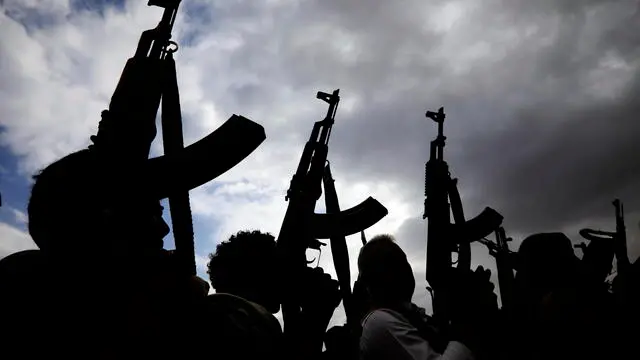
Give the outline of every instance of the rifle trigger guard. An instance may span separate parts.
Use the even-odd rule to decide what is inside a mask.
[[[316,239],[313,239],[308,247],[309,249],[316,250],[319,252],[318,257],[311,260],[307,260],[307,265],[317,261],[316,266],[316,267],[319,266],[320,259],[322,252],[322,246],[326,246],[326,243],[324,243]]]
[[[165,50],[166,53],[171,54],[176,53],[179,48],[178,44],[174,41],[170,40],[169,42],[168,40],[168,44]]]

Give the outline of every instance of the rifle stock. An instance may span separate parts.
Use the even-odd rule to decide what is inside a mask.
[[[514,303],[513,304],[514,283],[515,279],[513,265],[511,260],[513,256],[508,246],[508,242],[512,239],[507,238],[505,230],[503,227],[499,227],[495,234],[496,236],[497,250],[494,254],[498,275],[502,308],[506,310],[508,315],[512,311]]]
[[[193,223],[188,190],[176,191],[169,195],[169,206],[172,223],[177,260],[180,264],[179,268],[189,275],[196,275],[195,251]],[[167,68],[165,78],[164,91],[162,97],[162,121],[164,153],[171,155],[175,154],[184,148],[181,112],[175,62],[170,52],[166,59]]]
[[[618,271],[622,274],[626,274],[630,266],[630,262],[628,257],[627,246],[627,242],[626,229],[624,219],[624,210],[622,202],[618,199],[615,199],[613,202],[615,209],[616,226],[615,249],[615,255],[616,253]]]
[[[466,223],[462,203],[457,186],[457,179],[451,179],[449,182],[449,188],[448,190],[451,210],[455,224],[462,226]],[[470,269],[471,265],[471,256],[470,243],[471,239],[469,239],[457,236],[452,237],[458,241],[458,268],[463,269]],[[493,230],[489,230],[490,233]]]
[[[332,256],[339,284],[344,308],[348,323],[354,322],[354,315],[351,302],[351,277],[349,263],[349,256],[345,236],[340,233],[330,237],[330,241]],[[328,160],[323,177],[323,182],[325,194],[325,204],[327,213],[340,213],[340,208],[337,193]]]

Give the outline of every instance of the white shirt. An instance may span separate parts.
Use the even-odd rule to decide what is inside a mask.
[[[363,329],[360,341],[360,360],[429,360],[433,359],[446,360],[474,360],[473,354],[464,344],[454,341],[449,342],[443,354],[436,353],[426,340],[420,336],[417,329],[413,326],[398,312],[388,309],[378,309],[370,313],[363,321]]]

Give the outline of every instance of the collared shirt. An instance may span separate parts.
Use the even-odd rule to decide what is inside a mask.
[[[419,333],[417,329],[403,316],[398,312],[388,309],[377,309],[370,313],[362,322],[363,329],[360,341],[360,360],[429,360],[433,359],[450,360],[474,360],[473,354],[464,344],[454,341],[449,342],[443,354],[437,353]]]

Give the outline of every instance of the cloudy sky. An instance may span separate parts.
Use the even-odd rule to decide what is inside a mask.
[[[504,214],[507,233],[515,238],[512,250],[528,233],[561,230],[578,242],[577,229],[586,226],[614,230],[612,199],[619,196],[625,203],[631,256],[639,256],[640,170],[637,114],[640,109],[640,15],[638,1],[415,0],[393,1],[297,0],[183,0],[173,34],[181,48],[176,56],[187,145],[219,127],[232,114],[241,114],[265,126],[267,140],[240,165],[206,185],[190,192],[196,231],[199,274],[205,278],[206,255],[231,234],[241,229],[256,228],[277,234],[287,205],[284,196],[314,121],[323,118],[327,104],[315,99],[315,92],[340,88],[342,97],[330,143],[330,159],[342,208],[348,208],[373,195],[389,209],[389,216],[367,232],[369,237],[382,232],[394,233],[411,258],[418,282],[415,301],[430,307],[424,290],[425,224],[422,220],[424,163],[437,126],[424,117],[425,110],[445,106],[446,158],[459,184],[467,218],[489,205]],[[141,31],[156,26],[162,11],[141,0],[0,0],[0,191],[4,200],[0,213],[0,256],[35,246],[25,231],[25,214],[31,175],[52,161],[88,145],[90,136],[96,132],[101,110],[106,108],[127,58],[132,56]],[[474,263],[494,267],[484,248],[473,245]],[[321,265],[333,274],[330,251],[322,252]],[[353,260],[359,248],[359,236],[348,239]],[[155,141],[153,155],[162,155],[161,142]],[[174,246],[168,237],[166,248]]]

